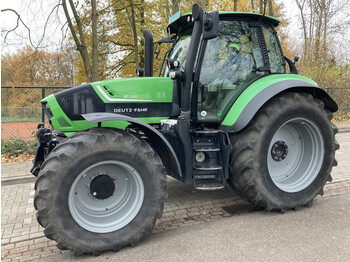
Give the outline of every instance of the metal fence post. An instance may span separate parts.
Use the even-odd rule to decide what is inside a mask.
[[[43,107],[42,108],[42,121],[44,124],[45,120],[45,113]],[[43,87],[41,87],[42,93],[42,99],[45,98],[45,88]]]

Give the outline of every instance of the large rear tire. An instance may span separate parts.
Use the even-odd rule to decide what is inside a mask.
[[[326,182],[331,180],[330,174],[332,167],[338,163],[334,160],[335,151],[340,147],[335,140],[337,129],[330,121],[333,115],[325,107],[322,101],[308,94],[302,93],[284,93],[272,99],[261,108],[244,130],[231,136],[232,147],[229,183],[234,190],[245,199],[249,201],[256,207],[272,210],[284,211],[288,209],[312,204],[313,199],[319,194],[323,195],[323,188]]]
[[[166,180],[166,174],[161,160],[148,143],[125,131],[102,128],[96,128],[85,132],[78,132],[59,144],[50,154],[41,167],[35,187],[36,192],[34,200],[38,222],[45,228],[44,232],[47,237],[56,241],[58,248],[73,250],[77,256],[90,252],[97,256],[102,252],[108,250],[118,251],[123,246],[137,244],[141,237],[151,232],[157,218],[161,217],[164,203],[167,197]]]

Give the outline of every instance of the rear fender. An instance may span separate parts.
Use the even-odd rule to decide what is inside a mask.
[[[273,97],[284,91],[301,92],[306,92],[322,100],[327,108],[332,112],[338,111],[338,107],[336,103],[325,91],[318,87],[316,83],[310,79],[306,77],[298,75],[278,75],[272,76],[272,75],[263,82],[254,83],[245,90],[237,99],[232,106],[219,128],[227,132],[238,132],[244,128],[249,123],[253,117],[262,106]],[[286,78],[290,79],[284,80]]]
[[[91,123],[100,123],[106,121],[126,121],[134,125],[146,135],[150,141],[154,150],[157,152],[163,163],[168,174],[178,179],[182,178],[182,174],[180,165],[177,157],[175,151],[163,135],[157,130],[148,124],[136,119],[126,116],[118,114],[110,113],[90,113],[88,114],[82,114],[83,118]]]

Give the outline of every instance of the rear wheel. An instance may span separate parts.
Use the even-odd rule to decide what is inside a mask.
[[[77,256],[88,252],[97,255],[106,250],[118,251],[123,246],[136,244],[142,236],[151,232],[157,218],[161,217],[163,206],[167,195],[165,170],[158,156],[146,142],[124,131],[101,128],[97,128],[84,132],[79,132],[73,135],[56,147],[42,165],[36,184],[36,193],[34,201],[38,222],[45,228],[44,232],[47,237],[56,241],[59,248],[73,250]]]
[[[254,206],[265,208],[269,210],[278,210],[282,211],[292,208],[297,208],[303,205],[311,204],[313,199],[319,194],[323,194],[323,188],[326,182],[331,180],[330,171],[336,163],[334,159],[335,150],[339,148],[335,140],[336,127],[330,122],[332,115],[324,106],[322,101],[308,94],[302,93],[285,93],[272,99],[263,106],[244,130],[231,137],[232,149],[229,184],[244,198],[251,202]]]

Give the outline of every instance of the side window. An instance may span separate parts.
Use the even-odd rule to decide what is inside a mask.
[[[180,62],[180,69],[183,70],[184,70],[185,63],[188,52],[189,47],[191,40],[191,35],[184,35],[183,37],[182,35],[176,44],[173,48],[172,52],[170,53],[169,58],[176,60],[179,62]],[[169,70],[167,66],[165,66],[164,76],[168,76],[169,72]]]
[[[209,121],[216,121],[220,120],[230,105],[235,92],[244,84],[255,78],[260,76],[262,73],[256,71],[256,68],[262,66],[262,58],[257,35],[255,28],[250,27],[248,23],[244,21],[220,21],[219,30],[219,36],[208,41],[203,59],[199,83],[198,112],[197,114],[198,120]]]
[[[279,46],[277,36],[274,32],[273,28],[270,26],[263,26],[263,28],[264,36],[268,51],[269,56],[270,66],[271,73],[284,73],[285,71],[284,64],[283,66],[284,62]]]

